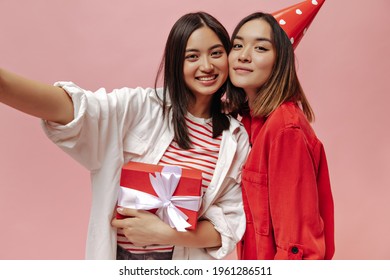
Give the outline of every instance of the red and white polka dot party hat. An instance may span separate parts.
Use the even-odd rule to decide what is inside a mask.
[[[326,0],[308,0],[296,4],[273,13],[272,14],[289,37],[294,49],[296,48],[302,38],[312,22],[314,18],[325,1]]]

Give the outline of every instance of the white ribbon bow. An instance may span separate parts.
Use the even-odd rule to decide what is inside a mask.
[[[187,226],[188,227],[192,225],[187,222],[188,217],[176,206],[194,211],[199,211],[201,200],[201,196],[172,196],[180,180],[182,172],[181,168],[177,166],[164,166],[161,172],[162,173],[156,172],[154,178],[151,173],[149,175],[150,181],[157,195],[155,196],[144,192],[121,186],[118,199],[118,206],[143,210],[158,209],[156,213],[164,222],[175,228],[179,231],[186,231]]]

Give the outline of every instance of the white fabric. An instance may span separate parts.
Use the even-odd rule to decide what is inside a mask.
[[[134,161],[157,164],[174,137],[171,123],[171,116],[163,119],[161,101],[157,98],[154,89],[148,88],[124,88],[108,93],[103,88],[93,92],[84,90],[70,82],[59,82],[54,85],[64,88],[72,98],[74,106],[75,116],[74,120],[65,126],[54,123],[43,121],[43,127],[49,138],[63,150],[84,166],[91,172],[92,194],[92,203],[87,242],[86,259],[116,259],[116,230],[111,225],[118,194],[121,167],[130,160]],[[221,233],[222,246],[218,248],[200,249],[175,246],[173,259],[220,259],[224,257],[234,249],[236,244],[241,238],[245,229],[245,217],[243,209],[240,185],[242,167],[249,151],[249,140],[244,128],[238,121],[231,119],[230,129],[223,132],[220,154],[212,181],[203,198],[199,215],[200,219],[206,219],[213,223],[217,231]]]

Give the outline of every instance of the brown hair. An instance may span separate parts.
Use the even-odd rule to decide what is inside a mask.
[[[229,34],[221,23],[212,16],[204,12],[188,13],[181,17],[174,25],[171,30],[166,43],[164,55],[155,81],[155,87],[157,87],[157,82],[163,71],[164,72],[163,79],[163,116],[165,117],[168,110],[172,110],[174,133],[174,137],[178,144],[183,149],[190,149],[191,143],[186,125],[185,118],[190,101],[195,98],[194,94],[189,90],[185,83],[183,71],[186,44],[189,38],[194,31],[202,27],[206,26],[212,30],[217,35],[224,47],[227,53],[230,51],[231,45]],[[211,107],[211,111],[213,130],[213,138],[217,137],[225,130],[229,128],[230,123],[228,118],[222,111],[222,103],[221,98],[226,89],[226,81],[223,86],[213,95]],[[167,107],[167,93],[171,102],[171,106]]]
[[[278,106],[287,101],[293,101],[300,105],[309,122],[314,121],[314,113],[305,95],[300,83],[296,72],[294,51],[291,42],[286,34],[272,15],[260,12],[256,12],[246,17],[240,21],[234,30],[232,36],[232,41],[234,40],[241,27],[246,23],[252,20],[259,19],[267,22],[270,26],[272,31],[271,38],[276,54],[275,62],[269,78],[261,88],[256,97],[251,105],[252,113],[255,116],[268,117]],[[240,113],[248,110],[248,105],[243,99],[243,89],[236,87],[229,82],[227,96],[230,103],[230,108],[234,109],[241,108]]]

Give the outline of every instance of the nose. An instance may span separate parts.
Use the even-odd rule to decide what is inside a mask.
[[[251,56],[248,48],[243,48],[245,49],[242,49],[239,55],[238,60],[241,62],[251,62]]]
[[[201,61],[200,70],[204,72],[210,72],[214,70],[214,66],[210,60],[210,58],[208,57],[204,57]]]

